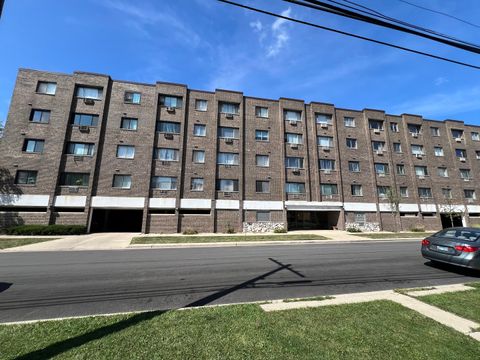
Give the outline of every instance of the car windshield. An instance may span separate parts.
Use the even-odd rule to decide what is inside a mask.
[[[434,236],[448,238],[457,240],[474,242],[480,239],[480,228],[479,230],[467,229],[448,229],[440,231]]]

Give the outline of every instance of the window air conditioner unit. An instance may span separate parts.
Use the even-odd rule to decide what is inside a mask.
[[[84,98],[83,100],[84,104],[89,105],[94,105],[95,103],[94,99],[88,98]]]
[[[385,173],[378,173],[378,176],[381,177],[385,177],[386,176]]]
[[[468,203],[473,203],[474,201],[474,199],[470,198],[468,199],[467,200]]]
[[[418,135],[420,134],[416,133],[412,133],[412,137],[417,138],[418,138]]]
[[[380,129],[374,129],[374,133],[376,134],[380,134]]]
[[[233,139],[231,138],[225,138],[225,143],[228,144],[233,144]]]
[[[321,128],[325,128],[328,129],[328,124],[326,123],[322,123],[320,124]]]
[[[234,117],[232,113],[228,113],[224,116],[228,119],[233,119]]]
[[[164,136],[165,139],[172,139],[174,138],[173,134],[169,133],[165,133]]]
[[[290,125],[295,126],[297,126],[297,121],[295,120],[289,120]]]
[[[382,156],[383,156],[383,150],[377,150],[376,153],[377,155]]]
[[[166,108],[167,112],[171,113],[175,113],[175,107],[168,107]]]
[[[69,193],[78,193],[79,189],[78,186],[70,186],[68,187]]]
[[[462,162],[466,162],[466,158],[465,157],[461,157],[458,159]]]
[[[324,174],[331,174],[331,171],[333,170],[329,169],[325,169],[324,172]]]
[[[231,168],[231,164],[223,164],[225,168]]]
[[[324,152],[329,152],[330,151],[330,147],[326,146],[323,146],[322,149]]]
[[[333,195],[324,195],[323,198],[326,199],[333,199]]]
[[[464,178],[462,179],[466,182],[470,181],[470,178]]]
[[[462,141],[462,138],[455,138],[455,141],[459,143],[463,142]]]
[[[419,153],[416,153],[415,156],[416,158],[421,159],[422,159],[423,154]]]
[[[88,127],[90,126],[83,125],[79,126],[79,131],[82,132],[89,132],[90,128]]]
[[[80,155],[75,155],[74,157],[74,161],[83,161],[84,157]]]
[[[300,174],[300,169],[298,168],[293,168],[292,172],[294,172],[292,173],[297,175]]]
[[[291,143],[290,146],[291,149],[298,149],[298,144],[294,143]]]
[[[422,180],[426,179],[425,178],[425,176],[423,175],[419,175],[418,178]]]

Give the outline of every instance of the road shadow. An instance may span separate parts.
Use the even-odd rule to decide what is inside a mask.
[[[144,321],[147,321],[164,314],[173,310],[142,312],[113,324],[99,328],[87,333],[64,340],[50,345],[46,347],[15,358],[17,360],[28,360],[52,358],[70,350],[86,344],[94,340],[98,340],[104,337],[136,325]],[[229,288],[221,290],[185,305],[184,308],[189,308],[207,305],[229,294],[241,289],[255,286],[255,283],[283,270],[286,270],[299,277],[304,279],[305,275],[293,269],[291,264],[284,264],[279,261],[272,258],[267,258],[272,262],[278,266],[272,270]],[[305,282],[309,280],[301,280],[301,282]],[[280,282],[281,285],[287,282]]]
[[[0,293],[8,289],[13,284],[11,283],[0,282]]]
[[[458,274],[459,275],[471,277],[480,278],[480,271],[476,270],[448,264],[445,263],[428,261],[424,263],[424,264],[429,267],[454,273]]]

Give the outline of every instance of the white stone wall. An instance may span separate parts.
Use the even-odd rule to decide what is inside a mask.
[[[244,222],[243,225],[243,232],[250,233],[261,233],[272,232],[276,229],[281,229],[286,228],[286,224],[284,223],[272,222]]]
[[[345,225],[345,229],[353,228],[361,230],[363,232],[376,232],[380,231],[380,227],[379,223],[372,223],[374,222],[368,223],[368,222],[363,225],[361,225],[357,223],[346,223]]]

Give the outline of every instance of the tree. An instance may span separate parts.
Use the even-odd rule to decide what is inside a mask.
[[[447,215],[450,221],[450,227],[454,227],[454,219],[457,218],[463,218],[465,211],[461,206],[455,205],[452,203],[452,199],[449,197],[445,197],[445,200],[446,204],[440,206],[440,210],[443,214]]]
[[[386,193],[386,196],[389,203],[389,207],[392,214],[392,216],[394,220],[394,232],[398,232],[398,228],[397,219],[399,218],[400,210],[400,204],[401,198],[396,189],[397,188],[389,188]],[[401,228],[401,221],[399,221],[400,225]]]

